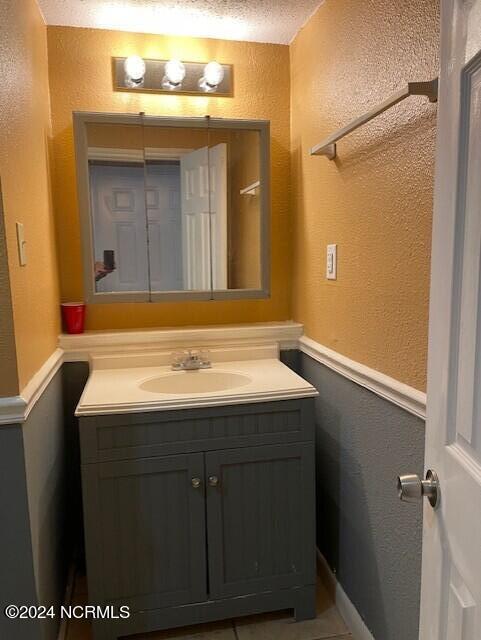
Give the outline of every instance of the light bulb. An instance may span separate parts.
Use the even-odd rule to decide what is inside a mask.
[[[204,71],[204,77],[207,83],[211,86],[218,86],[222,81],[224,77],[224,68],[219,63],[215,61],[211,61],[205,66]]]
[[[164,67],[165,75],[163,79],[162,86],[168,89],[173,89],[180,88],[181,84],[184,79],[186,74],[186,70],[184,64],[180,60],[172,59],[167,62]]]
[[[223,81],[224,77],[224,69],[221,64],[215,61],[210,61],[204,68],[204,73],[203,77],[199,81],[199,87],[207,92],[211,92],[216,90],[219,84]]]
[[[143,81],[146,69],[145,61],[139,56],[133,55],[125,59],[124,64],[124,68],[126,79],[132,86],[136,86],[140,85]]]

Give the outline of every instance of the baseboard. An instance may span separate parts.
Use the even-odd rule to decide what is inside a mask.
[[[349,358],[303,335],[299,340],[299,350],[305,354],[350,380],[418,417],[426,419],[426,394],[412,387]]]
[[[356,640],[376,640],[365,624],[357,610],[345,592],[333,573],[323,555],[317,549],[317,558],[318,572],[321,578],[325,583],[329,590],[333,595],[337,608],[347,626]]]

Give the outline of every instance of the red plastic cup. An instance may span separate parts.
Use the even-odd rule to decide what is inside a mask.
[[[84,332],[85,316],[85,312],[86,308],[84,303],[61,303],[62,316],[64,328],[68,334],[78,334]]]

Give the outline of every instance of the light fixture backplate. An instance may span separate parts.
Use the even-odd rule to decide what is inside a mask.
[[[188,62],[182,61],[186,69],[186,75],[180,87],[172,89],[164,89],[161,84],[165,74],[164,68],[167,60],[148,59],[144,58],[146,69],[144,80],[141,86],[135,87],[129,86],[125,75],[124,66],[125,57],[112,57],[113,85],[115,91],[141,92],[165,94],[175,94],[202,95],[210,97],[218,96],[233,97],[233,65],[220,63],[224,70],[224,78],[215,91],[206,92],[199,88],[198,83],[203,76],[205,66],[208,62]]]

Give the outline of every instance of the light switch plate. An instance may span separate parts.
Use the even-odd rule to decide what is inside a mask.
[[[327,247],[327,253],[326,276],[327,279],[336,280],[337,278],[337,244],[328,244]]]
[[[27,264],[26,247],[26,243],[24,235],[24,227],[23,223],[16,222],[17,240],[18,248],[19,262],[20,266],[24,266]]]

